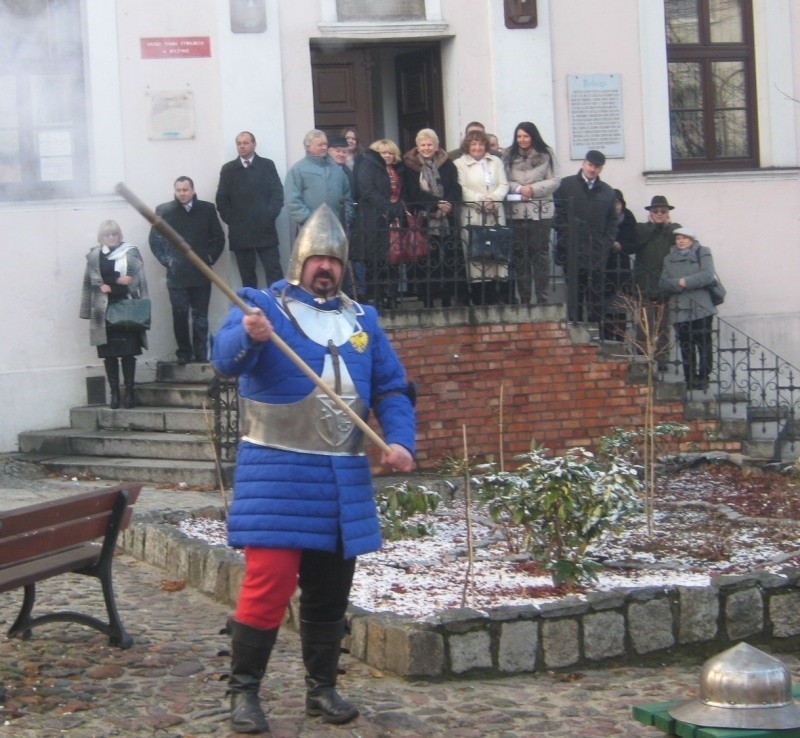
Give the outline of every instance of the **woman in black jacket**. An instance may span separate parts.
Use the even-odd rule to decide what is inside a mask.
[[[627,207],[623,194],[619,189],[614,189],[615,210],[617,217],[617,236],[611,247],[606,263],[604,296],[605,300],[605,311],[602,329],[604,340],[622,341],[626,337],[628,302],[630,298],[632,277],[630,255],[635,251],[637,242],[636,233],[636,218]]]
[[[441,297],[442,307],[449,307],[452,303],[468,305],[468,297],[465,264],[459,234],[454,218],[454,205],[461,201],[461,189],[456,168],[445,150],[440,148],[438,135],[432,129],[427,128],[419,131],[416,137],[416,145],[402,157],[405,168],[405,200],[426,225],[429,251],[426,261],[418,266],[414,276],[417,282],[416,288],[426,307],[432,307],[434,297]]]
[[[404,206],[402,202],[403,169],[400,163],[400,150],[396,143],[388,139],[374,141],[356,161],[354,169],[354,184],[357,207],[350,259],[356,284],[367,283],[367,300],[379,307],[395,307],[397,298],[397,268],[390,266],[388,261],[389,239],[389,226],[404,216]],[[363,295],[357,295],[355,299],[364,299]]]

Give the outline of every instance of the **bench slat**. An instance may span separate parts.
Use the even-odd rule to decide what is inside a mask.
[[[0,538],[0,567],[71,548],[77,544],[101,538],[105,535],[111,515],[110,510],[93,516],[49,526],[36,531],[27,532],[5,539]]]
[[[138,498],[141,485],[119,485],[112,488],[93,491],[64,498],[56,502],[44,502],[0,512],[0,539],[51,525],[68,520],[93,515],[100,511],[111,509],[121,490],[128,490],[128,505],[133,505]]]
[[[86,543],[81,545],[46,556],[26,561],[0,569],[0,592],[4,592],[54,576],[96,564],[100,557],[102,546],[98,543]]]
[[[112,516],[111,509],[94,515],[73,520],[69,520],[36,530],[27,531],[10,537],[0,537],[0,568],[6,565],[71,547],[80,543],[104,537]],[[124,514],[120,529],[126,528],[133,512],[129,507]]]

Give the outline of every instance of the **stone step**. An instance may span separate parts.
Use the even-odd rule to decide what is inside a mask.
[[[136,404],[146,407],[177,407],[201,409],[205,406],[210,408],[212,403],[209,394],[209,387],[205,384],[200,384],[169,382],[156,382],[136,385]]]
[[[70,428],[27,432],[19,434],[19,449],[22,453],[75,456],[79,455],[134,458],[147,458],[181,460],[214,461],[214,450],[208,437],[198,434],[131,431],[127,430],[102,430],[83,431]]]
[[[744,440],[747,438],[748,428],[747,421],[742,419],[733,419],[725,418],[718,421],[718,436],[720,440]]]
[[[54,456],[28,455],[29,460],[34,460],[48,470],[69,477],[94,478],[116,481],[134,481],[150,484],[180,484],[193,488],[215,489],[219,487],[219,476],[215,463],[210,461],[189,461],[170,459],[106,457],[92,456]],[[224,485],[231,486],[233,464],[220,464]]]
[[[742,449],[744,454],[754,459],[767,460],[773,460],[776,446],[775,439],[764,438],[755,440],[751,439],[742,442]]]
[[[687,394],[684,404],[685,412],[685,416],[687,420],[706,419],[713,419],[717,417],[718,413],[718,403],[713,399],[699,399],[695,397],[693,392],[691,396]]]
[[[22,433],[19,437],[19,448],[22,455],[41,464],[47,469],[64,475],[159,484],[184,484],[191,487],[219,487],[219,477],[211,442],[214,420],[209,390],[216,378],[228,384],[232,381],[217,376],[209,363],[180,365],[175,362],[158,362],[155,382],[136,384],[136,408],[112,410],[106,406],[95,405],[71,408],[70,428]],[[232,464],[221,464],[225,484],[231,484]]]
[[[196,408],[166,407],[145,407],[141,406],[131,409],[112,410],[107,407],[99,406],[73,407],[70,412],[70,424],[73,429],[93,430],[102,428],[112,430],[201,433],[209,436],[213,427],[213,411],[210,406],[207,411]]]
[[[158,362],[156,369],[156,382],[163,382],[191,383],[206,384],[210,383],[217,375],[215,371],[210,363],[191,363],[183,365],[175,362]]]

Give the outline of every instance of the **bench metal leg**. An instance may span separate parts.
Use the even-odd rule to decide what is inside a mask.
[[[95,617],[72,611],[62,611],[31,617],[36,595],[35,584],[25,585],[23,603],[19,614],[8,632],[8,637],[20,637],[25,640],[29,639],[33,627],[50,622],[72,622],[90,627],[108,636],[110,645],[125,649],[130,648],[134,640],[125,630],[116,607],[110,569],[110,565],[103,571],[81,572],[100,580],[102,587],[108,619],[108,624]]]
[[[8,637],[20,637],[24,640],[30,639],[31,633],[31,620],[30,616],[34,606],[36,594],[36,588],[35,584],[29,584],[24,587],[24,597],[21,609],[17,617],[7,633]]]

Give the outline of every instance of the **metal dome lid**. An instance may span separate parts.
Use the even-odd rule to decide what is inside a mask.
[[[779,660],[745,643],[740,643],[705,662],[701,671],[698,699],[676,706],[668,711],[673,718],[684,722],[711,727],[753,729],[787,729],[800,727],[800,709],[792,699],[791,675],[787,667]]]

